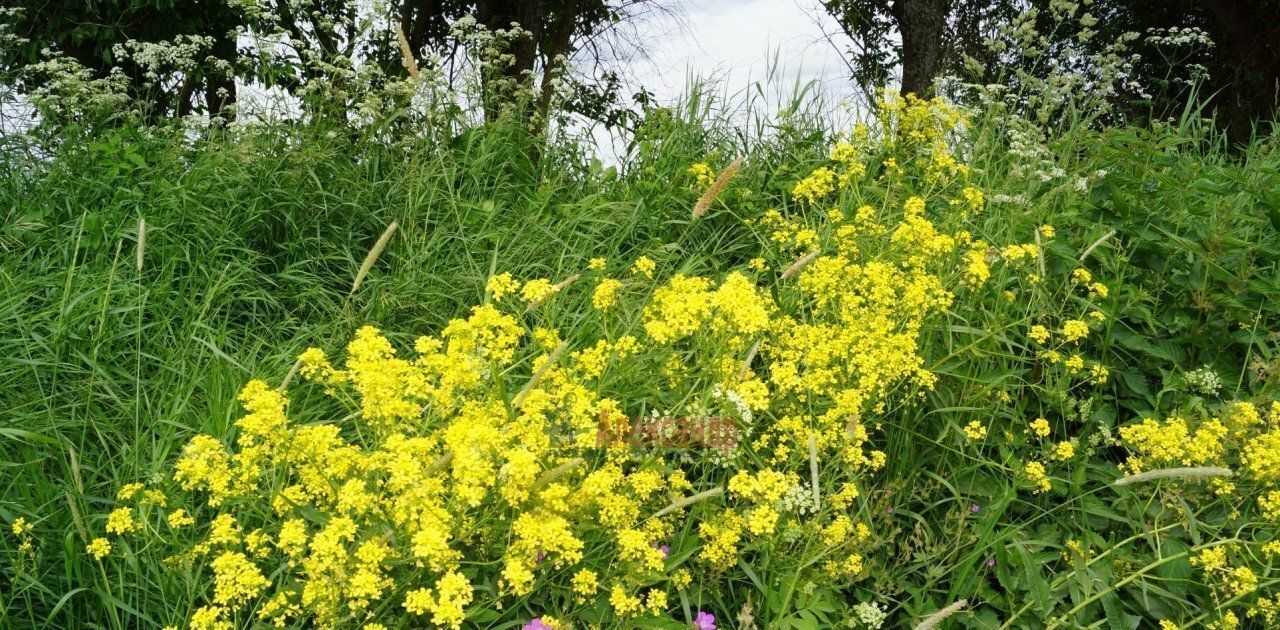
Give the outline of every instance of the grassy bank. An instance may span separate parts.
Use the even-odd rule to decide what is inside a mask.
[[[449,136],[388,140],[287,125],[194,136],[177,130],[113,131],[30,155],[11,150],[0,174],[0,389],[3,393],[0,520],[31,523],[30,533],[5,532],[1,615],[7,627],[155,627],[184,623],[209,597],[208,569],[198,562],[177,575],[160,561],[171,541],[119,540],[106,562],[84,551],[102,533],[121,487],[136,481],[165,486],[186,443],[200,433],[231,441],[243,412],[236,396],[251,378],[278,385],[305,348],[318,345],[335,356],[359,326],[376,325],[402,350],[488,299],[485,287],[495,273],[557,281],[584,273],[528,322],[558,329],[573,350],[625,333],[643,337],[649,293],[678,273],[719,278],[765,258],[760,284],[783,311],[803,319],[819,309],[786,289],[788,263],[804,252],[777,240],[766,214],[773,209],[820,232],[835,227],[827,212],[881,203],[887,226],[900,219],[903,198],[949,191],[922,176],[897,185],[875,179],[898,149],[888,139],[867,146],[861,157],[871,170],[866,187],[807,202],[794,196],[796,185],[825,164],[837,136],[817,121],[791,121],[758,140],[691,111],[653,114],[620,165],[605,167],[574,142],[545,142],[498,123]],[[1039,627],[1054,617],[1069,625],[1212,621],[1259,606],[1280,579],[1262,549],[1277,533],[1258,501],[1271,481],[1247,477],[1245,447],[1280,421],[1269,409],[1280,377],[1280,148],[1269,135],[1235,150],[1198,124],[1058,131],[1032,151],[1012,144],[1000,121],[978,118],[948,138],[985,200],[970,214],[931,200],[926,216],[938,230],[990,245],[990,279],[955,286],[955,301],[920,325],[919,356],[938,382],[868,409],[861,419],[885,466],[848,475],[860,490],[846,511],[875,535],[859,552],[865,568],[827,582],[819,577],[820,561],[794,571],[781,535],[743,542],[729,569],[701,564],[705,535],[686,527],[665,568],[694,574],[646,624],[682,625],[700,609],[727,623],[749,605],[761,627],[827,627],[873,602],[905,627],[961,599],[970,600],[956,627]],[[1186,417],[1198,428],[1233,401],[1251,401],[1262,415],[1206,458],[1185,461],[1243,467],[1237,491],[1175,481],[1117,490],[1118,466],[1145,453],[1120,431],[1147,418]],[[542,612],[620,625],[607,590],[589,604],[578,604],[552,576],[539,596],[507,597],[504,609],[477,602],[468,623],[516,628]],[[629,416],[682,408],[714,383],[701,371],[683,386],[657,386],[660,350],[608,381]],[[603,257],[619,277],[641,255],[655,261],[657,279],[607,323],[594,315],[590,260]],[[1248,566],[1258,580],[1247,592],[1218,586],[1218,574],[1190,559],[1218,545],[1231,545],[1233,567]],[[740,155],[745,167],[699,220],[690,211],[707,186],[689,167],[704,162],[713,174]],[[1073,319],[1090,323],[1087,339],[1063,345],[1056,362],[1027,333],[1040,324],[1056,335]],[[316,389],[291,395],[290,416],[342,423],[333,402]],[[710,485],[729,478],[722,467],[672,454],[666,464]],[[393,221],[399,226],[357,291],[351,285],[369,250]],[[413,585],[397,585],[374,610],[390,616]],[[499,584],[476,550],[474,581],[498,593]],[[1078,376],[1063,364],[1073,353],[1106,370]],[[611,567],[607,541],[588,547],[588,564]],[[1048,463],[1046,491],[1025,467],[1032,460]],[[1177,452],[1166,461],[1148,454],[1148,470],[1179,463]],[[1010,246],[1036,246],[1036,254],[1019,261]],[[520,362],[509,373],[520,383],[533,369]],[[1037,439],[1036,418],[1047,418],[1050,438]],[[762,449],[741,456],[755,465],[769,458]],[[718,508],[691,507],[690,523]],[[800,540],[818,540],[796,516]],[[867,245],[866,259],[894,254]],[[792,471],[808,479],[802,452]],[[172,501],[201,494],[173,489]],[[251,624],[257,602],[238,621]]]

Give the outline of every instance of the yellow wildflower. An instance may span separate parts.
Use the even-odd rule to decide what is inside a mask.
[[[608,310],[616,303],[622,284],[619,280],[608,278],[601,278],[594,289],[592,301],[594,307],[600,310]]]
[[[1037,418],[1029,424],[1029,429],[1034,436],[1041,438],[1048,437],[1051,432],[1050,426],[1048,422],[1045,418]]]
[[[1075,448],[1073,443],[1069,441],[1061,441],[1053,446],[1051,457],[1056,460],[1061,461],[1065,461],[1075,456]]]
[[[491,277],[486,284],[486,292],[490,294],[494,300],[501,300],[507,295],[515,292],[519,284],[510,273],[506,272]]]
[[[645,256],[641,256],[635,260],[631,268],[632,275],[641,276],[651,279],[653,278],[656,265],[653,260]]]
[[[1075,342],[1086,337],[1089,333],[1089,329],[1086,322],[1079,320],[1069,320],[1063,323],[1061,333],[1068,342]]]
[[[234,608],[260,594],[261,590],[268,586],[269,582],[257,567],[243,553],[227,551],[221,554],[211,562],[210,566],[213,571],[215,580],[213,601],[218,604],[229,606]]]
[[[831,168],[823,166],[813,171],[809,176],[797,183],[792,192],[793,199],[797,201],[805,201],[811,204],[818,202],[835,190],[836,180],[836,174]]]
[[[531,280],[525,283],[521,290],[521,298],[528,303],[539,303],[545,300],[559,290],[557,285],[552,284],[549,280],[542,278]]]
[[[138,527],[138,525],[134,520],[132,508],[126,507],[121,507],[116,509],[109,514],[105,530],[115,534],[124,534]]]
[[[107,538],[97,537],[90,542],[86,547],[87,553],[96,559],[100,559],[110,554],[112,549],[112,544]]]
[[[716,177],[715,172],[706,162],[699,162],[691,165],[686,171],[695,177],[696,185],[699,189],[704,189],[712,185]]]
[[[595,595],[599,587],[598,577],[595,571],[587,569],[581,569],[575,573],[571,581],[572,589],[579,602],[582,602]]]
[[[191,525],[195,522],[194,518],[189,515],[186,510],[182,508],[178,508],[167,515],[166,519],[171,528],[179,528]]]
[[[984,439],[987,435],[987,427],[979,421],[975,420],[967,424],[964,428],[964,432],[970,440],[977,441]]]
[[[1037,343],[1043,345],[1047,343],[1051,334],[1047,328],[1041,325],[1033,325],[1028,332],[1028,337]]]
[[[1051,489],[1051,484],[1043,464],[1039,462],[1032,461],[1025,464],[1023,470],[1027,479],[1033,488],[1033,494],[1039,494],[1045,492]]]

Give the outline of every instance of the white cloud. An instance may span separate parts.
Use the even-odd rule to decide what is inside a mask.
[[[840,120],[844,111],[836,105],[846,99],[857,101],[856,89],[848,76],[848,67],[837,50],[824,37],[824,32],[838,32],[838,27],[816,0],[693,0],[680,4],[680,21],[656,14],[636,24],[647,58],[632,61],[625,69],[630,88],[644,87],[654,94],[660,104],[673,104],[687,89],[691,80],[711,80],[718,93],[735,100],[758,82],[763,88],[753,101],[755,113],[773,114],[786,104],[796,89],[812,82],[811,88],[826,98],[823,114]],[[610,162],[615,162],[621,139],[597,126],[591,130],[600,156]]]
[[[682,5],[685,16],[683,27],[673,33],[671,20],[656,19],[639,27],[647,42],[653,42],[648,49],[650,60],[635,63],[635,82],[647,87],[662,99],[675,98],[685,89],[689,76],[719,79],[724,86],[732,91],[760,81],[789,85],[797,79],[818,81],[829,93],[842,94],[848,91],[847,69],[838,52],[822,38],[822,30],[834,30],[834,25],[816,0],[697,0]]]

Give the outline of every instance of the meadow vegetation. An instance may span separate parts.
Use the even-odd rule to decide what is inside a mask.
[[[821,104],[799,100],[775,116],[722,117],[716,101],[694,91],[680,106],[647,110],[618,165],[603,164],[582,140],[513,117],[469,122],[447,116],[419,129],[395,118],[353,130],[325,120],[222,127],[65,125],[56,135],[6,138],[0,170],[0,389],[4,398],[0,618],[7,627],[182,627],[807,628],[1276,627],[1280,612],[1280,146],[1270,134],[1234,146],[1196,113],[1141,126],[1109,124],[1069,109],[1038,125],[993,101],[985,109],[886,93],[860,124],[834,129]],[[730,418],[739,438],[730,448],[643,448],[599,441],[600,421],[656,417]]]

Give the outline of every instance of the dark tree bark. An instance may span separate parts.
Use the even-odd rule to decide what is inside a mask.
[[[552,81],[556,73],[561,67],[560,59],[562,55],[568,55],[576,25],[579,8],[579,0],[567,0],[562,4],[560,20],[553,38],[550,49],[546,52],[538,106],[539,111],[545,120],[548,111],[552,94]]]
[[[891,9],[902,39],[902,83],[901,90],[902,94],[913,93],[920,97],[931,96],[933,83],[940,69],[943,49],[942,40],[948,8],[945,0],[894,0]]]
[[[537,45],[542,36],[541,27],[544,8],[541,0],[480,0],[476,6],[476,17],[478,22],[492,31],[510,29],[514,23],[531,34],[510,40],[507,52],[513,57],[513,62],[502,67],[500,75],[488,80],[499,79],[512,85],[527,85],[531,83],[530,77],[536,63]],[[494,120],[516,95],[505,89],[496,89],[487,85],[484,91],[493,101],[485,104],[485,116],[490,120]]]
[[[405,0],[401,6],[400,18],[401,24],[406,31],[405,35],[411,49],[416,53],[424,48],[430,41],[443,38],[447,29],[447,23],[444,17],[444,9],[440,0]]]
[[[234,107],[237,97],[237,91],[234,73],[226,73],[215,71],[206,76],[205,96],[207,112],[211,118],[217,117],[228,121],[234,118]],[[212,54],[219,59],[234,60],[238,58],[235,40],[224,32],[214,40]]]
[[[1227,49],[1230,60],[1229,67],[1223,69],[1229,76],[1221,77],[1230,83],[1225,95],[1231,135],[1236,140],[1247,140],[1254,121],[1275,121],[1280,97],[1280,3],[1266,0],[1217,0],[1205,4],[1217,28],[1214,39]]]

